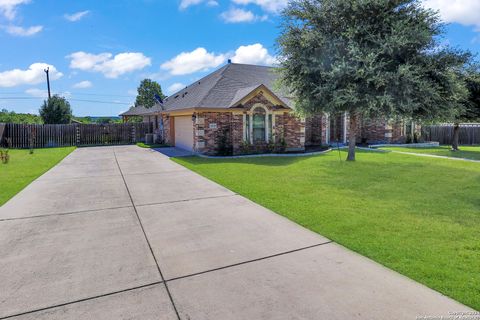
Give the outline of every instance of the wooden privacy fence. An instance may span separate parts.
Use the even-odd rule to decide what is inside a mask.
[[[152,125],[148,123],[105,124],[70,124],[58,125],[14,124],[0,124],[0,144],[6,145],[8,140],[10,148],[42,148],[72,146],[89,146],[129,144],[144,140],[147,133],[152,133]]]
[[[422,127],[422,136],[425,140],[438,142],[441,144],[445,144],[447,145],[452,143],[453,135],[453,128],[454,128],[452,124],[438,125],[426,126]],[[480,124],[476,123],[470,124],[460,124],[459,140],[459,144],[464,145],[475,145],[480,144]]]

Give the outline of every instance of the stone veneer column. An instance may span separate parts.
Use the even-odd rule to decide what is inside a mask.
[[[194,128],[194,148],[196,152],[202,153],[205,147],[205,121],[204,114],[200,113],[198,113],[197,115],[196,113],[196,118]]]

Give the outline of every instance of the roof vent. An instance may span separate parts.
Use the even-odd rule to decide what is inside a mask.
[[[231,64],[232,62],[232,60],[230,59],[228,59],[228,64]]]

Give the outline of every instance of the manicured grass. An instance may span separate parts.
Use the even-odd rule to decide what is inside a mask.
[[[29,154],[29,150],[9,150],[10,160],[8,164],[4,164],[0,163],[0,206],[7,202],[11,198],[19,192],[34,180],[54,166],[75,149],[74,147],[69,147],[65,148],[35,149],[33,154]]]
[[[337,151],[318,156],[294,158],[290,157],[229,159],[179,158],[175,161],[284,216],[353,250],[480,311],[480,167],[477,163],[453,161],[447,159],[427,158],[401,154],[358,151],[356,163],[348,163],[344,161],[346,154],[342,151],[341,162]]]
[[[141,142],[136,143],[137,146],[143,148],[163,148],[170,147],[169,145],[161,144],[148,144]]]
[[[438,147],[415,148],[401,147],[386,147],[381,149],[394,151],[398,151],[416,153],[430,154],[435,155],[469,159],[476,160],[480,160],[480,146],[460,146],[459,151],[452,151],[450,146],[442,146]]]

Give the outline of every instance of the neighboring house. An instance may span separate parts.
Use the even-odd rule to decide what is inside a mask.
[[[274,68],[252,65],[230,63],[165,99],[163,103],[148,109],[143,107],[135,107],[120,115],[125,119],[132,116],[142,116],[145,122],[151,122],[156,133],[166,143],[202,154],[239,154],[253,152],[262,152],[275,150],[288,152],[295,151],[302,151],[311,146],[327,145],[334,142],[346,143],[348,138],[346,127],[348,116],[342,115],[333,117],[323,114],[302,118],[296,116],[292,100],[278,90],[275,83],[278,76]],[[386,120],[363,121],[361,131],[361,142],[400,142],[404,140],[405,125],[400,123],[390,125]]]

